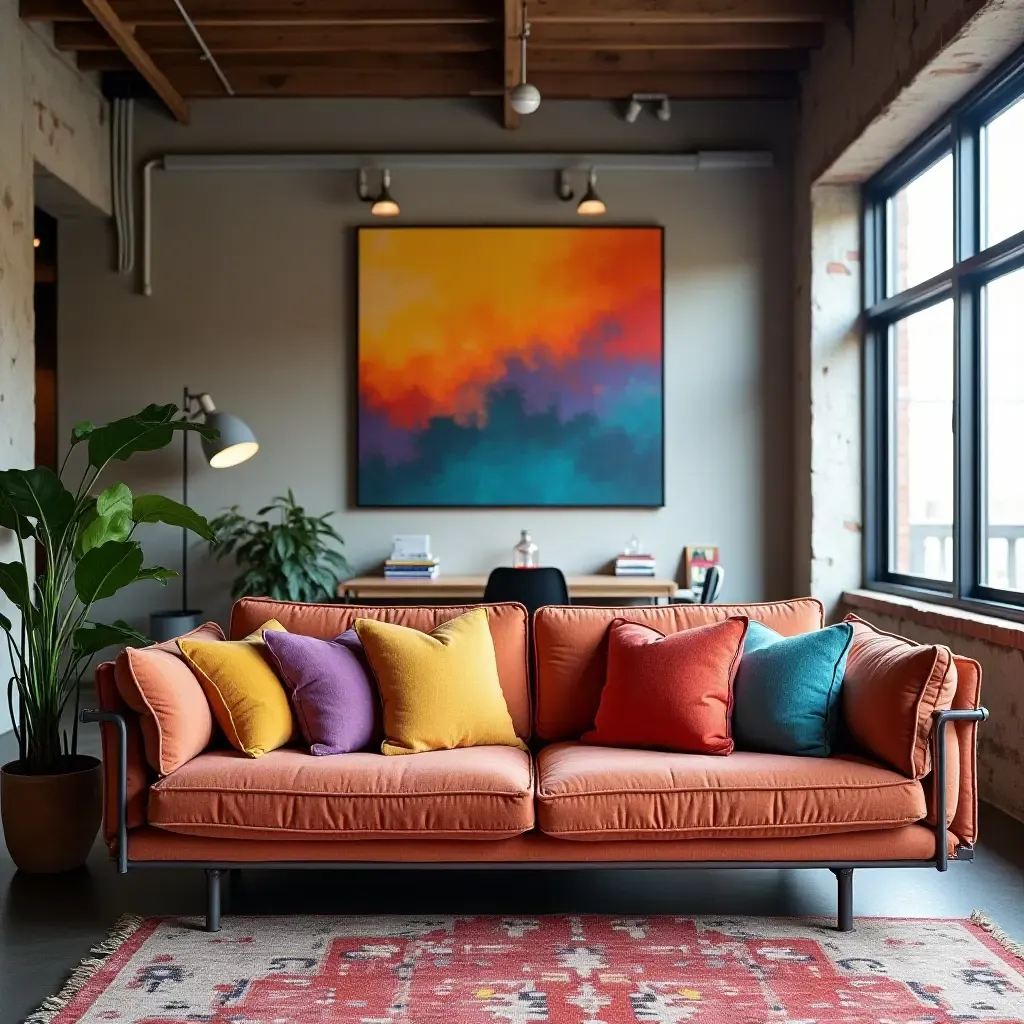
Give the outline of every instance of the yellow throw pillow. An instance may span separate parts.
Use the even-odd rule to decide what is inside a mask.
[[[179,642],[179,648],[202,686],[215,718],[232,746],[254,759],[286,744],[292,735],[294,727],[292,713],[285,689],[264,657],[265,647],[262,635],[265,630],[286,631],[280,623],[272,619],[241,641],[210,642],[184,639]]]
[[[385,739],[381,749],[383,754],[400,754],[483,745],[507,745],[527,749],[516,734],[499,682],[495,653],[485,609],[476,609],[440,625],[428,635],[410,628],[367,618],[356,619],[355,628],[378,682],[383,706]]]

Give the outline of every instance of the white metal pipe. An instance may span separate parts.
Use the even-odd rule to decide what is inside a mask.
[[[160,158],[147,161],[143,166],[143,232],[142,291],[145,296],[152,296],[152,173],[154,169],[162,166],[163,162]]]
[[[197,43],[201,49],[205,60],[210,64],[220,81],[228,96],[235,96],[233,88],[218,63],[209,49],[203,37],[185,9],[181,0],[172,0]]]

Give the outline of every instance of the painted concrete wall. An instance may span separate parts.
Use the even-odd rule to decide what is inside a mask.
[[[666,431],[667,507],[659,511],[374,511],[349,508],[354,349],[352,227],[373,220],[355,197],[354,175],[291,173],[157,174],[154,192],[154,295],[147,300],[108,270],[108,238],[99,224],[72,224],[61,235],[61,429],[84,417],[99,422],[151,401],[179,401],[182,385],[210,391],[220,406],[248,419],[264,446],[251,464],[213,472],[194,451],[191,498],[207,515],[234,501],[250,512],[289,486],[312,511],[339,510],[337,522],[357,571],[379,566],[395,532],[428,532],[446,573],[483,572],[509,561],[521,528],[531,528],[545,560],[572,572],[600,571],[634,532],[654,551],[662,571],[673,576],[686,543],[721,543],[728,570],[726,594],[734,601],[788,595],[790,584],[790,349],[789,204],[793,110],[789,105],[675,104],[669,125],[647,118],[630,127],[609,104],[547,104],[516,133],[504,132],[476,103],[354,103],[268,101],[195,104],[188,129],[139,111],[136,129],[139,158],[172,151],[374,150],[624,150],[673,152],[697,147],[777,149],[780,166],[767,171],[607,174],[599,181],[612,224],[664,224],[666,231]],[[550,172],[487,171],[395,174],[403,224],[578,224],[573,205],[558,202]],[[212,566],[198,546],[193,552],[194,597],[211,616],[225,618],[230,568]],[[180,493],[178,450],[140,459],[124,469],[129,486]],[[177,596],[173,583],[168,592],[141,586],[107,609],[136,622]],[[176,566],[178,538],[173,531],[152,526],[144,537],[151,561]]]
[[[105,214],[110,210],[107,105],[98,91],[48,45],[45,37],[29,29],[18,19],[16,0],[0,0],[0,469],[31,466],[34,452],[34,415],[33,230],[34,176],[38,166],[76,192],[86,204]],[[0,733],[10,727],[5,688],[11,673],[5,645],[0,646]],[[0,530],[0,562],[18,556],[12,534]],[[0,596],[0,611],[12,616],[10,605]]]

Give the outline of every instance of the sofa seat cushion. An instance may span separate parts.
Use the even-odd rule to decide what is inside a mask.
[[[726,757],[600,747],[561,742],[543,749],[539,754],[537,810],[539,829],[552,836],[575,840],[769,838],[814,835],[896,827],[923,819],[927,813],[923,785],[895,772],[851,756],[816,759],[788,755],[736,752]]]
[[[189,835],[226,837],[348,839],[427,836],[496,839],[517,835],[534,827],[532,762],[528,754],[513,747],[485,746],[392,757],[367,752],[318,757],[292,749],[280,749],[255,760],[235,751],[206,752],[159,781],[150,791],[148,817],[151,825]]]

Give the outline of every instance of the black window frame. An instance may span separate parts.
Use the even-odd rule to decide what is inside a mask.
[[[981,250],[982,202],[981,134],[985,125],[1024,96],[1024,47],[866,184],[862,192],[864,452],[864,577],[868,587],[1024,621],[1024,591],[998,589],[982,583],[986,519],[984,387],[981,298],[984,287],[992,280],[1024,266],[1024,230]],[[890,331],[896,321],[951,298],[954,312],[953,425],[954,452],[953,579],[949,582],[896,573],[890,569],[892,447],[890,443],[892,388]],[[953,156],[954,264],[938,275],[894,295],[887,295],[888,233],[888,200],[948,152]]]

